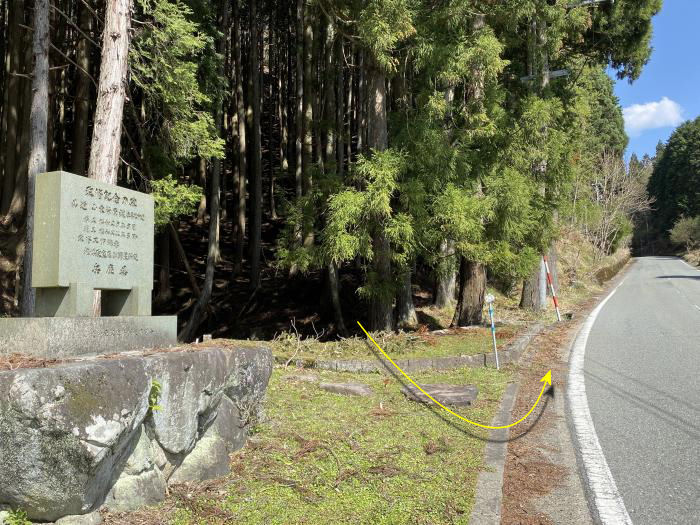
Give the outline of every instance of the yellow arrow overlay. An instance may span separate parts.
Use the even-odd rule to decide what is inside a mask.
[[[504,429],[516,426],[527,418],[533,411],[538,404],[547,387],[552,385],[551,374],[551,369],[540,380],[543,384],[542,389],[535,403],[523,417],[516,421],[507,425],[499,426],[491,426],[472,421],[451,410],[436,400],[422,388],[395,363],[391,358],[377,343],[362,325],[359,321],[357,323],[363,331],[379,350],[401,374],[433,402],[449,413],[458,418],[471,424],[482,428],[495,430],[496,429]]]

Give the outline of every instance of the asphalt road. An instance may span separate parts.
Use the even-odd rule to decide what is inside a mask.
[[[636,260],[619,288],[602,309],[593,326],[586,346],[584,372],[587,398],[596,433],[613,477],[629,514],[635,524],[700,524],[700,273],[679,259],[670,257],[645,257]]]

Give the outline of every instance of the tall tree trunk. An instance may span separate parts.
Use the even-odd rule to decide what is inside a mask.
[[[337,131],[336,92],[336,80],[337,74],[333,63],[335,50],[335,34],[333,24],[329,17],[325,19],[326,24],[324,50],[324,95],[322,141],[323,146],[321,154],[324,161],[323,165],[325,170],[329,170],[336,161],[336,146],[335,135]],[[338,265],[331,261],[327,267],[329,292],[338,332],[342,337],[348,334],[344,321],[340,299]]]
[[[344,156],[345,152],[344,133],[344,114],[345,88],[343,64],[343,44],[342,37],[338,36],[336,40],[336,56],[335,60],[336,76],[336,94],[335,99],[336,103],[335,112],[335,130],[337,139],[336,150],[336,160],[337,172],[340,180],[343,180],[344,174]]]
[[[203,157],[200,157],[197,164],[198,168],[197,172],[199,179],[199,184],[203,190],[198,207],[196,221],[198,225],[204,224],[206,215],[207,207],[207,159]]]
[[[314,59],[313,47],[314,43],[313,22],[313,16],[308,8],[304,15],[304,31],[303,35],[304,45],[303,102],[303,126],[304,126],[302,163],[303,167],[302,182],[302,191],[304,196],[309,196],[311,192],[313,183],[312,176],[313,146],[313,120],[314,114],[313,107],[314,101],[313,78],[313,68]],[[303,237],[303,245],[308,248],[314,245],[313,217],[308,208],[304,214]]]
[[[296,19],[296,108],[295,123],[296,127],[295,146],[295,187],[297,200],[300,200],[303,194],[303,170],[304,172],[303,159],[304,125],[304,0],[297,0]]]
[[[455,244],[453,240],[443,239],[440,245],[440,260],[436,274],[436,285],[434,297],[434,304],[439,308],[443,308],[454,303],[455,295],[457,272],[457,262],[458,258],[454,256],[455,250]],[[452,105],[454,101],[455,90],[453,86],[448,86],[444,93],[444,97],[447,108],[445,123],[446,132],[450,137],[452,134],[450,128],[452,121]]]
[[[3,220],[3,225],[20,224],[25,217],[28,189],[28,170],[30,151],[30,126],[32,95],[32,77],[24,79],[21,86],[22,98],[20,114],[20,137],[18,145],[18,155],[15,170],[14,187],[9,209]],[[33,47],[30,40],[25,49],[25,64],[33,64]]]
[[[7,83],[7,106],[5,110],[5,127],[6,125],[4,168],[5,175],[3,181],[2,196],[0,202],[0,217],[8,213],[14,190],[16,167],[16,162],[18,150],[18,133],[20,129],[21,78],[18,74],[22,72],[21,61],[21,56],[24,43],[21,26],[24,22],[24,0],[15,0],[10,3],[9,29],[8,33],[9,39],[8,44],[9,48],[7,69],[10,73]]]
[[[213,290],[213,286],[215,271],[215,262],[218,251],[217,235],[220,199],[219,187],[220,185],[220,175],[221,161],[213,163],[211,182],[211,193],[209,235],[208,249],[204,283],[201,293],[195,305],[187,323],[178,336],[178,339],[185,342],[191,341],[194,337],[198,328],[202,321],[204,312],[210,302]]]
[[[122,118],[126,92],[128,56],[132,0],[107,0],[105,11],[105,25],[103,35],[101,60],[97,99],[88,171],[88,177],[110,184],[116,184],[120,162]]]
[[[257,288],[260,284],[261,231],[262,211],[262,181],[260,120],[261,106],[259,43],[259,34],[257,22],[257,0],[250,0],[250,37],[251,43],[250,58],[250,72],[252,79],[252,103],[253,109],[252,128],[253,140],[252,163],[251,219],[250,238],[250,255],[251,261],[250,284],[251,288]]]
[[[304,69],[304,30],[305,4],[304,0],[296,0],[296,29],[295,33],[296,43],[295,63],[296,77],[295,93],[296,97],[295,104],[295,139],[294,143],[295,163],[295,188],[296,204],[300,206],[304,191],[304,94],[305,90]],[[295,224],[294,241],[295,245],[301,245],[303,224]],[[293,264],[289,272],[290,276],[295,276],[298,270]]]
[[[463,326],[481,323],[486,284],[486,270],[484,265],[478,261],[465,260],[464,256],[460,258],[460,265],[458,291],[458,299],[452,325]],[[484,74],[477,69],[473,69],[473,81],[470,86],[472,100],[481,107],[484,94]],[[472,29],[475,33],[483,29],[486,17],[482,14],[476,14],[472,21]],[[454,89],[448,89],[446,98],[450,104],[454,97]],[[483,196],[483,191],[479,182],[477,192],[477,196]]]
[[[158,258],[159,262],[158,275],[158,279],[159,287],[155,302],[159,304],[164,305],[172,300],[172,291],[170,281],[170,233],[168,229],[165,229],[158,233]]]
[[[268,195],[270,220],[277,220],[277,215],[275,193],[275,150],[273,146],[274,132],[274,121],[277,120],[280,135],[279,140],[281,149],[281,135],[282,129],[281,104],[282,70],[281,64],[282,52],[280,33],[277,29],[276,17],[278,6],[270,2],[270,18],[268,34],[268,66],[270,82],[270,99],[275,111],[269,113],[268,136],[268,168],[269,178]],[[280,154],[279,159],[281,168],[282,157]]]
[[[7,130],[7,113],[6,109],[8,104],[7,95],[7,85],[9,73],[9,54],[7,53],[8,37],[9,28],[7,22],[7,8],[9,5],[9,0],[2,0],[0,3],[0,58],[2,66],[0,69],[0,160],[0,203],[2,199],[2,194],[5,177],[4,171],[6,148],[4,142]]]
[[[324,83],[323,116],[322,142],[323,148],[322,155],[325,169],[329,169],[332,165],[336,164],[335,153],[336,140],[335,135],[336,87],[335,83],[336,79],[336,73],[334,65],[334,56],[335,30],[331,19],[327,17],[325,27],[324,58]]]
[[[323,174],[325,171],[323,150],[324,146],[322,137],[324,119],[323,115],[324,73],[324,54],[325,28],[321,21],[322,15],[320,10],[313,10],[314,17],[306,20],[307,27],[311,26],[313,38],[312,52],[310,65],[312,73],[311,101],[312,119],[312,150],[311,161]]]
[[[289,32],[277,31],[278,38],[277,42],[278,56],[277,102],[277,116],[280,128],[279,154],[280,170],[281,179],[286,181],[289,170],[288,153],[288,117],[286,101],[288,100],[288,93],[286,93],[290,72],[288,68],[288,58],[287,60],[289,37]],[[271,207],[275,214],[273,218],[277,218],[274,194],[271,201]],[[286,32],[286,36],[282,35]]]
[[[391,247],[384,226],[381,222],[374,226],[372,234],[373,259],[372,264],[375,281],[375,288],[370,305],[370,324],[372,329],[378,331],[389,331],[393,329],[393,294],[389,288],[392,281],[391,260]],[[367,73],[370,99],[368,121],[368,147],[378,151],[385,151],[388,147],[388,130],[386,100],[386,85],[385,74],[377,64],[372,64]]]
[[[353,99],[355,90],[355,81],[357,74],[355,69],[351,68],[347,70],[347,94],[345,110],[346,116],[345,115],[346,124],[344,128],[346,139],[346,150],[345,155],[348,165],[348,170],[353,160],[353,137],[356,126],[356,106]],[[354,46],[349,44],[349,52],[351,57],[355,57]],[[338,61],[342,70],[343,61],[342,59]]]
[[[234,32],[234,68],[236,87],[236,105],[238,132],[237,151],[239,176],[236,191],[236,201],[234,223],[234,236],[235,248],[233,270],[234,274],[240,273],[243,259],[246,222],[246,194],[247,160],[246,121],[242,69],[242,47],[239,4],[239,0],[233,0]]]
[[[348,331],[345,325],[340,298],[340,281],[338,273],[338,266],[332,262],[328,264],[327,269],[329,284],[329,289],[336,326],[337,332],[344,337],[348,335]]]
[[[470,261],[463,257],[460,257],[460,278],[458,294],[458,302],[452,322],[452,326],[468,326],[481,324],[482,321],[484,297],[486,285],[486,273],[484,265],[478,262]]]
[[[49,0],[35,0],[34,10],[33,59],[32,95],[30,121],[30,154],[28,172],[28,184],[26,234],[24,264],[24,275],[21,305],[21,312],[24,317],[30,317],[34,315],[35,300],[35,292],[32,287],[31,276],[33,257],[34,204],[35,182],[37,174],[47,170],[48,124],[49,58]]]
[[[418,325],[417,317],[413,301],[411,275],[411,269],[407,268],[401,275],[396,297],[397,321],[397,327],[400,329],[415,329]]]
[[[547,87],[549,83],[549,67],[546,49],[546,22],[539,22],[534,17],[531,22],[529,38],[531,42],[531,46],[528,57],[531,71],[541,81],[532,83],[537,93],[541,94]],[[534,270],[532,275],[524,282],[521,297],[520,307],[538,310],[546,308],[546,296],[547,292],[546,273],[543,260],[540,260],[539,266]],[[543,175],[547,169],[546,159],[533,167],[534,177],[537,181],[540,171]],[[546,192],[546,186],[540,182],[540,191],[543,196]]]
[[[472,261],[460,256],[460,270],[458,276],[458,296],[455,314],[452,321],[458,326],[467,326],[481,323],[484,298],[486,286],[486,270],[484,265],[477,261]],[[471,312],[479,312],[477,316]]]
[[[214,158],[212,164],[208,250],[204,284],[202,292],[194,306],[190,318],[178,337],[183,341],[191,341],[200,325],[205,311],[210,302],[213,290],[216,263],[219,255],[220,201],[221,159]],[[223,115],[222,101],[218,100],[216,104],[215,115],[215,123],[217,135],[221,134]],[[222,27],[228,27],[229,2],[223,0],[220,5],[222,16]],[[217,43],[217,52],[224,53],[226,37],[225,33]],[[220,67],[219,74],[223,76],[224,72]]]
[[[368,107],[367,100],[367,71],[365,65],[365,53],[361,49],[358,53],[358,86],[356,100],[356,154],[359,155],[365,153],[367,148],[366,143],[364,139],[367,132],[368,125],[367,120]]]
[[[456,290],[456,258],[454,252],[454,242],[449,240],[443,240],[440,245],[440,262],[438,266],[435,278],[436,284],[433,304],[440,309],[454,304]]]
[[[218,179],[216,187],[212,187],[212,199],[216,196],[217,204],[216,215],[212,210],[209,223],[214,222],[214,236],[209,235],[209,243],[214,243],[213,256],[213,262],[216,266],[221,260],[220,238],[221,220],[221,184],[223,163],[223,159],[219,158],[214,158],[212,162],[212,178],[215,172]],[[221,107],[221,102],[218,102],[215,116],[215,120],[217,127],[217,133],[221,136],[223,124],[223,110]]]
[[[171,239],[175,247],[177,253],[184,267],[189,279],[191,288],[195,296],[199,297],[201,294],[196,278],[192,270],[183,247],[180,240],[176,226],[175,227],[172,222],[168,224],[168,228]]]
[[[57,103],[56,101],[58,117],[56,123],[57,131],[54,135],[49,130],[49,137],[54,136],[53,140],[50,138],[49,149],[53,152],[54,164],[57,170],[62,171],[65,169],[66,161],[66,110],[67,88],[67,76],[66,69],[62,68],[59,73],[60,79],[58,83]],[[49,119],[49,126],[53,120]]]
[[[88,168],[88,177],[109,184],[116,185],[120,162],[122,118],[126,93],[128,58],[132,0],[106,0],[99,80],[93,131]],[[94,298],[93,313],[98,316],[101,310],[101,293],[97,291]]]
[[[80,35],[76,50],[76,62],[81,69],[76,68],[76,86],[74,108],[72,159],[72,171],[79,175],[85,175],[87,166],[87,149],[90,102],[91,81],[87,74],[90,70],[90,43],[84,36]],[[89,35],[92,29],[92,15],[84,4],[78,4],[80,30]]]

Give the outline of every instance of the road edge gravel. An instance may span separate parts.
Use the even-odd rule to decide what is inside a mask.
[[[484,452],[484,470],[479,471],[475,496],[475,503],[470,516],[469,525],[491,525],[500,523],[503,494],[502,490],[506,457],[509,438],[509,429],[490,430]],[[514,382],[508,384],[501,399],[499,409],[490,426],[500,426],[508,423],[517,398],[519,383]],[[509,350],[515,355],[511,362],[517,364],[525,351],[534,339],[552,325],[541,323],[536,323],[509,345]]]

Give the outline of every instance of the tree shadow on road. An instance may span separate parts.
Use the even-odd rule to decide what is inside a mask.
[[[604,364],[594,359],[587,359],[589,362],[607,370],[627,380],[635,383],[648,390],[651,390],[660,395],[668,398],[679,404],[680,404],[693,411],[700,412],[700,406],[695,405],[683,399],[663,391],[647,383]]]
[[[692,422],[676,415],[669,411],[654,404],[649,400],[634,394],[607,380],[584,370],[584,374],[587,380],[589,379],[613,395],[614,395],[654,416],[689,436],[695,439],[700,439],[700,427]]]
[[[700,275],[664,275],[662,276],[657,276],[654,278],[659,279],[681,279],[700,280]]]

